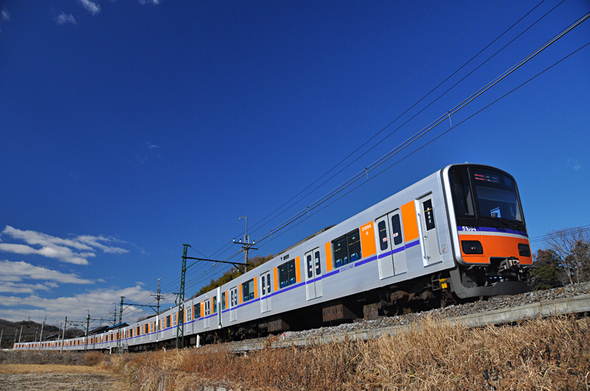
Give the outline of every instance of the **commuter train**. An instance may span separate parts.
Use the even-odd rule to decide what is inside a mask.
[[[145,350],[174,345],[178,327],[182,326],[189,345],[224,340],[232,340],[343,322],[358,318],[373,319],[422,306],[438,306],[446,303],[498,295],[515,294],[528,291],[529,270],[533,262],[517,185],[513,177],[503,171],[489,166],[470,164],[448,166],[342,222],[319,232],[294,245],[263,264],[216,289],[185,302],[183,314],[175,307],[149,319],[90,336],[65,340],[15,344],[15,349],[108,350],[122,346],[132,351]]]

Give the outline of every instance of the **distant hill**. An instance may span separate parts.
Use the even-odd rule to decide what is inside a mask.
[[[30,342],[39,340],[39,335],[41,330],[42,324],[32,321],[28,321],[12,322],[4,319],[0,319],[0,330],[3,330],[1,348],[12,348],[15,341],[15,334],[17,342],[20,334],[20,342]],[[49,339],[56,340],[61,330],[56,326],[48,325],[46,324],[43,328],[43,340],[47,340]],[[66,330],[66,338],[71,338],[76,336],[85,335],[82,330],[72,328]],[[21,325],[22,327],[22,336],[21,333]]]

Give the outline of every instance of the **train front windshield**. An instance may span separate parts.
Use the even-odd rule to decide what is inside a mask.
[[[504,172],[487,167],[471,166],[454,166],[449,171],[449,177],[453,199],[453,203],[458,226],[492,227],[497,228],[506,228],[526,232],[519,196],[514,179]]]

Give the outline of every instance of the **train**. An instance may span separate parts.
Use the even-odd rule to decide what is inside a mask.
[[[466,163],[449,165],[340,223],[315,233],[278,254],[270,260],[215,289],[186,301],[182,312],[177,306],[131,325],[124,324],[92,335],[60,341],[16,343],[13,349],[70,350],[110,350],[122,347],[131,352],[174,346],[180,326],[188,346],[248,338],[347,322],[357,319],[373,319],[419,309],[493,296],[518,294],[529,291],[530,270],[533,262],[523,211],[516,181],[510,174],[490,166]]]

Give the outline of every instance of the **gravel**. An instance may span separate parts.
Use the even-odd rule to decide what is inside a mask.
[[[409,324],[417,320],[422,319],[429,315],[444,318],[451,318],[487,312],[502,309],[517,307],[542,301],[552,301],[558,299],[590,294],[590,283],[580,283],[543,291],[531,292],[510,296],[500,296],[458,305],[452,305],[427,311],[396,316],[380,318],[376,320],[362,320],[351,323],[345,323],[341,325],[294,332],[290,331],[284,333],[281,337],[285,341],[335,335]],[[248,340],[248,344],[256,341]]]

